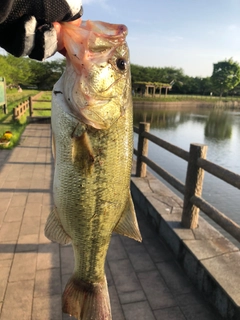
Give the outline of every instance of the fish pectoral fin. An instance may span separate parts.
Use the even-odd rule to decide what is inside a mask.
[[[135,211],[131,196],[129,191],[129,198],[126,204],[125,208],[119,221],[114,230],[117,233],[128,237],[140,242],[142,241],[142,238],[139,229]]]
[[[50,213],[47,219],[47,220],[44,231],[46,237],[50,240],[54,242],[56,242],[60,244],[69,244],[71,241],[71,239],[65,231],[60,223],[59,219],[57,218],[58,214],[56,208],[54,208]]]
[[[90,173],[93,165],[94,165],[94,155],[90,139],[86,131],[80,136],[72,136],[72,162],[76,165],[77,165],[80,170],[84,170],[86,173]]]

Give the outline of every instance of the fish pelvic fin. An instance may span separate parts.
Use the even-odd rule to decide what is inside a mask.
[[[103,281],[99,283],[88,283],[79,279],[74,275],[69,279],[69,280],[65,288],[62,298],[62,311],[75,317],[79,320],[88,320],[92,319],[97,320],[112,320],[111,312],[109,296],[107,284],[106,277],[104,277]]]
[[[44,231],[46,237],[50,240],[54,242],[56,242],[60,244],[69,244],[71,241],[71,239],[64,230],[58,218],[58,214],[56,208],[54,208],[50,213],[47,219],[47,220]]]
[[[142,241],[142,238],[139,229],[135,211],[130,192],[129,190],[129,197],[121,217],[118,223],[114,229],[115,232],[121,235],[128,236],[128,237],[140,242]]]

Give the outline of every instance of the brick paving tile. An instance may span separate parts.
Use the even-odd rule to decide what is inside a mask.
[[[28,280],[24,281],[20,281],[8,283],[6,294],[3,301],[2,311],[0,319],[3,320],[14,320],[18,319],[25,320],[31,320],[32,305],[33,299],[33,294],[34,280]]]
[[[57,295],[35,297],[33,300],[33,305],[32,316],[31,320],[62,320],[62,315],[61,310],[58,305],[61,305],[61,297],[58,293]],[[73,319],[72,316],[70,319],[74,320]]]
[[[49,124],[29,124],[24,132],[20,144],[13,150],[0,150],[0,320],[69,320],[73,318],[61,312],[61,295],[74,267],[73,251],[71,245],[63,246],[56,243],[51,243],[44,235],[44,225],[53,204],[52,190],[53,166],[53,161],[51,153],[51,132]],[[193,288],[167,248],[158,238],[144,217],[138,214],[139,223],[143,239],[142,244],[128,238],[113,234],[107,255],[106,268],[113,320],[218,320],[222,320],[197,291]]]
[[[9,280],[9,282],[13,282],[25,280],[30,280],[35,278],[35,274],[36,264],[37,253],[35,252],[18,252],[14,257],[10,275]]]
[[[167,308],[161,309],[154,311],[154,314],[156,318],[156,320],[184,320],[186,319],[181,310],[179,307],[170,307],[172,308]]]

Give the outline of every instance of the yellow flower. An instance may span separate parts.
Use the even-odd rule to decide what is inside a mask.
[[[3,136],[3,138],[8,139],[6,140],[10,140],[13,134],[11,133],[13,132],[7,131],[6,131]]]

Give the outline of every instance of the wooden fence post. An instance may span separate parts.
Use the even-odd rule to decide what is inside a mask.
[[[182,218],[182,225],[186,228],[195,229],[198,225],[199,208],[191,203],[191,197],[195,195],[200,197],[202,193],[203,180],[204,176],[204,170],[197,166],[197,162],[198,158],[206,158],[207,149],[207,145],[197,144],[190,144],[189,158],[187,172],[185,186],[184,200]]]
[[[30,95],[29,100],[29,114],[31,118],[33,114],[33,105],[32,98]]]
[[[13,120],[16,120],[18,116],[18,114],[17,107],[14,107],[13,110]]]
[[[141,159],[142,155],[147,156],[148,152],[148,139],[144,138],[142,135],[142,134],[144,131],[149,132],[150,130],[150,123],[140,122],[139,124],[139,128],[138,147],[137,163],[136,168],[136,176],[139,177],[145,177],[146,175],[146,171],[147,165],[141,161],[143,160]]]

